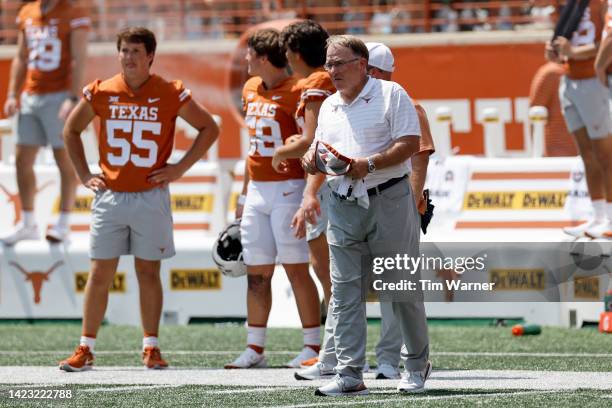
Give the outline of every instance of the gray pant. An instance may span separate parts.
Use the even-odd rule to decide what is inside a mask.
[[[400,352],[403,342],[399,322],[393,311],[393,307],[391,302],[380,302],[381,320],[381,326],[380,339],[376,346],[376,360],[378,365],[387,364],[397,368],[399,366],[400,358]]]
[[[333,299],[328,316],[333,332],[337,364],[335,370],[339,374],[362,379],[362,368],[365,362],[366,336],[367,328],[364,295],[367,289],[367,283],[371,270],[368,266],[373,257],[406,254],[414,257],[418,256],[419,240],[419,218],[409,183],[401,182],[370,198],[369,209],[359,207],[356,201],[344,200],[332,193],[328,202],[329,222],[327,234],[330,250],[330,265]],[[424,369],[428,358],[428,333],[422,294],[416,291],[409,294],[402,294],[401,300],[395,297],[392,306],[393,312],[398,320],[404,343],[401,354],[406,370],[415,371]],[[411,278],[418,281],[418,272]]]

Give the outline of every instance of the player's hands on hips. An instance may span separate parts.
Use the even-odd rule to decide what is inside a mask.
[[[368,173],[368,165],[367,158],[359,158],[352,161],[350,170],[348,171],[347,175],[353,179],[363,179]]]
[[[4,107],[4,112],[5,116],[10,117],[17,113],[19,109],[19,105],[16,96],[12,95],[8,96],[5,102]]]
[[[320,202],[316,196],[309,195],[305,195],[302,202],[302,207],[304,210],[304,217],[307,222],[314,225],[317,221],[317,217],[320,216],[321,212],[320,206]]]
[[[83,177],[80,177],[84,185],[88,188],[95,192],[105,190],[107,187],[103,178],[102,174],[89,174]]]
[[[73,109],[76,105],[76,102],[75,102],[69,98],[66,98],[60,107],[58,114],[59,119],[63,121],[67,121],[66,120]]]
[[[313,175],[317,173],[317,170],[315,162],[315,152],[314,148],[310,148],[300,160],[300,163],[305,172],[306,172]]]
[[[170,183],[180,178],[185,172],[178,166],[174,164],[165,164],[167,165],[151,172],[147,178],[150,183],[158,185],[160,187],[165,187]]]
[[[301,206],[296,212],[293,218],[291,223],[291,227],[294,231],[294,236],[298,239],[304,238],[306,234],[304,209]]]
[[[275,171],[279,173],[284,173],[288,172],[289,168],[288,167],[288,162],[275,151],[275,152],[272,159],[272,166]]]
[[[605,68],[596,67],[596,75],[599,80],[604,86],[608,87],[608,76]]]

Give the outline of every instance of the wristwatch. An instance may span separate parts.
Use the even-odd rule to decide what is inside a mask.
[[[368,168],[368,173],[373,173],[376,171],[376,167],[372,158],[367,158]]]

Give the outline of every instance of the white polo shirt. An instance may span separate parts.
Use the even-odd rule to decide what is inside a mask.
[[[330,144],[340,153],[350,158],[365,158],[388,149],[396,139],[406,136],[420,137],[421,133],[419,122],[415,108],[404,89],[397,83],[369,77],[368,81],[358,96],[349,104],[345,103],[338,92],[325,99],[320,109],[315,137],[315,141],[320,140]],[[402,176],[410,172],[410,161],[407,160],[397,165],[377,170],[372,174],[368,174],[365,179],[366,188],[370,188],[385,182],[390,179]],[[328,181],[334,178],[344,176],[328,176]]]

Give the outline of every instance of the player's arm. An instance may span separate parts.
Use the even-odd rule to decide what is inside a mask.
[[[422,198],[425,183],[429,159],[433,149],[428,147],[427,149],[422,149],[411,157],[412,172],[410,178],[411,188],[412,186],[417,206]],[[424,109],[420,105],[415,107],[419,121],[422,134],[421,140],[426,140],[425,133],[431,134],[430,133],[429,123]],[[431,140],[431,136],[427,139]]]
[[[248,170],[248,156],[244,161],[244,172],[243,185],[241,193],[238,199],[235,214],[235,218],[241,218],[243,211],[249,184],[250,178]]]
[[[607,73],[607,68],[612,65],[612,31],[602,42],[596,58],[595,64],[595,68],[597,76],[602,83],[606,86],[608,86]]]
[[[303,209],[305,220],[311,224],[315,224],[317,217],[321,215],[320,203],[317,195],[320,188],[325,181],[325,175],[322,173],[318,173],[314,174],[308,174],[306,184],[303,194],[303,199],[301,207]]]
[[[85,186],[95,191],[106,188],[103,178],[99,175],[95,175],[91,173],[87,162],[81,137],[81,134],[95,117],[95,113],[92,106],[85,99],[81,99],[77,105],[72,111],[68,117],[64,128],[63,135],[66,149],[68,154],[80,180]]]
[[[6,116],[12,116],[18,111],[18,95],[24,83],[27,70],[27,66],[28,52],[23,31],[20,31],[18,35],[17,46],[17,54],[12,60],[9,78],[9,83],[7,95],[4,107],[4,112]]]
[[[304,155],[310,146],[314,138],[316,129],[319,111],[323,101],[311,101],[306,103],[305,107],[303,133],[302,133],[301,137],[292,138],[293,142],[284,144],[275,150],[272,165],[277,172],[281,172],[281,162],[285,160],[295,158],[295,159],[300,158]]]
[[[83,28],[71,30],[70,39],[70,47],[72,60],[71,63],[71,84],[69,98],[64,101],[59,111],[59,115],[60,119],[65,120],[77,102],[83,86],[87,54],[88,30]]]
[[[164,167],[151,172],[148,178],[149,182],[156,184],[164,185],[178,179],[198,161],[208,150],[217,139],[219,134],[219,129],[211,114],[201,105],[191,99],[178,110],[178,115],[199,132],[191,146],[184,156],[175,164],[168,164]]]

